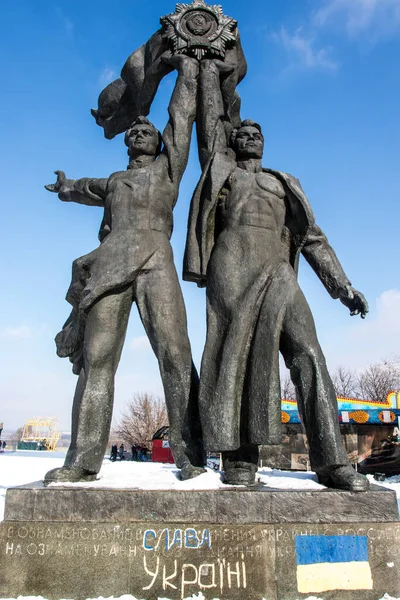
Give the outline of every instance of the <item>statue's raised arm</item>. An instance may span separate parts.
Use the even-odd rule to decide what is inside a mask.
[[[247,73],[247,65],[240,41],[240,37],[236,21],[224,14],[221,6],[209,5],[202,0],[194,0],[192,4],[178,4],[175,12],[161,19],[164,29],[164,37],[170,41],[172,50],[175,55],[179,53],[195,57],[200,61],[200,70],[198,90],[198,103],[196,121],[200,165],[204,169],[213,153],[226,145],[231,129],[240,125],[240,98],[235,88]]]
[[[198,86],[199,62],[194,58],[183,55],[173,55],[164,60],[178,71],[178,77],[168,110],[169,114],[169,120],[163,134],[164,147],[163,154],[168,158],[170,177],[174,184],[178,187],[186,168],[189,154],[192,130],[196,115]]]
[[[121,76],[106,87],[99,95],[98,108],[91,111],[96,123],[103,128],[105,137],[111,139],[120,133],[127,131],[133,122],[140,116],[148,116],[153,101],[161,81],[174,67],[166,58],[172,54],[190,56],[200,61],[212,59],[217,59],[226,65],[220,81],[223,107],[223,120],[227,125],[240,126],[240,98],[236,90],[237,86],[246,75],[247,65],[241,44],[237,21],[224,14],[221,6],[209,5],[203,0],[194,0],[191,4],[178,3],[175,12],[161,18],[162,27],[143,45],[129,56],[121,71]],[[204,111],[198,111],[196,118],[202,144],[206,150],[211,147],[215,136],[211,124],[215,116],[212,108],[204,120]],[[204,149],[199,148],[200,158],[203,166]]]

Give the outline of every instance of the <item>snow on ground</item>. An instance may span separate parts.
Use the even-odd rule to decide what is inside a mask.
[[[206,473],[194,479],[183,482],[179,480],[179,472],[174,465],[165,465],[148,462],[121,461],[111,462],[105,458],[97,481],[61,484],[50,484],[55,487],[60,485],[72,487],[130,489],[161,490],[212,490],[225,487],[221,479],[221,473],[208,468]],[[64,455],[58,453],[57,457],[47,454],[18,451],[14,453],[5,453],[0,455],[0,520],[3,519],[6,488],[42,480],[46,472],[51,469],[63,465]],[[266,492],[270,489],[321,490],[325,487],[320,485],[315,474],[310,472],[288,472],[264,468],[259,470],[257,475]],[[388,487],[396,491],[400,510],[400,476],[395,476],[383,482],[376,482],[370,477],[371,482]]]
[[[21,485],[43,479],[44,474],[50,469],[62,466],[66,455],[56,458],[50,454],[41,453],[36,457],[32,457],[32,452],[17,451],[19,452],[7,452],[0,454],[0,521],[3,521],[5,497],[7,488]]]
[[[202,475],[194,479],[183,482],[179,479],[179,472],[174,465],[165,465],[148,462],[121,461],[111,462],[105,458],[97,481],[93,482],[66,483],[62,484],[50,484],[54,487],[61,486],[74,487],[127,489],[164,490],[211,490],[225,487],[221,479],[221,473],[210,468]],[[19,451],[15,453],[0,454],[0,522],[3,518],[5,498],[7,488],[42,480],[48,470],[61,466],[64,461],[64,456],[53,457],[48,454],[39,453],[34,457],[32,452],[26,453]],[[318,484],[316,476],[312,473],[301,472],[295,473],[284,472],[264,468],[259,470],[258,477],[260,481],[265,487],[265,492],[272,488],[279,489],[312,490],[323,489],[322,485]]]
[[[371,483],[395,490],[396,492],[399,508],[399,512],[400,510],[400,475],[396,475],[398,476],[394,476],[387,479],[383,482],[381,482],[374,480],[373,476],[368,476],[368,479],[369,477]]]
[[[119,461],[112,464],[109,460],[105,460],[99,475],[99,479],[94,482],[87,482],[56,484],[51,484],[52,487],[65,486],[69,487],[143,489],[148,490],[213,490],[226,487],[222,480],[220,472],[209,468],[201,476],[185,481],[179,480],[179,471],[174,465],[146,462]],[[316,476],[312,473],[290,473],[267,469],[259,469],[257,476],[261,483],[267,488],[284,489],[310,490],[325,489],[317,481]]]

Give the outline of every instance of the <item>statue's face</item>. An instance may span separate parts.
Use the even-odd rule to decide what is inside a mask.
[[[159,141],[158,132],[152,127],[146,124],[136,124],[130,131],[128,141],[128,148],[130,156],[133,157],[143,155],[155,156]]]
[[[235,144],[235,150],[237,158],[240,159],[254,158],[261,159],[263,155],[264,145],[264,140],[262,134],[256,127],[250,126],[244,126],[239,129],[236,135]]]

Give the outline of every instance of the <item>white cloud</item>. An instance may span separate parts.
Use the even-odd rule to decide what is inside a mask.
[[[398,343],[400,339],[400,290],[394,289],[383,292],[376,301],[376,318],[370,321],[366,320],[362,328],[358,328],[354,334],[355,339],[362,337],[374,342],[383,341],[387,345],[390,339]],[[394,350],[396,349],[388,346],[388,350]]]
[[[334,71],[338,69],[338,64],[330,57],[330,49],[326,48],[317,48],[314,39],[306,36],[303,32],[302,28],[297,29],[295,33],[291,35],[283,26],[278,34],[273,35],[275,40],[283,45],[288,55],[290,63],[288,69],[292,70],[296,69]]]
[[[345,329],[335,332],[331,338],[328,353],[328,364],[331,371],[340,364],[354,368],[360,368],[383,359],[399,356],[400,336],[400,288],[384,291],[376,300],[376,309],[375,316],[368,315],[364,321],[360,320],[354,321]]]
[[[22,324],[18,326],[11,327],[7,327],[0,331],[0,337],[6,338],[10,340],[27,340],[50,335],[52,338],[52,334],[49,329],[48,325],[43,323],[41,324]]]
[[[66,16],[61,8],[62,7],[56,7],[55,10],[57,15],[61,21],[63,25],[65,32],[68,36],[73,36],[74,32],[74,24],[71,20],[71,19]]]
[[[136,337],[131,340],[129,344],[129,347],[134,350],[147,351],[151,349],[151,346],[147,336],[139,336],[141,337]]]
[[[330,26],[335,25],[346,30],[349,36],[355,38],[367,33],[371,41],[376,41],[381,38],[385,37],[389,37],[400,31],[400,4],[399,0],[325,0],[320,9],[318,9],[314,16],[314,21],[317,26]]]
[[[22,325],[17,327],[10,327],[6,328],[1,332],[1,336],[9,339],[24,340],[32,338],[33,335],[32,328],[26,325]]]
[[[107,67],[105,67],[101,73],[99,77],[99,82],[102,86],[106,86],[107,85],[113,81],[118,77],[118,73],[114,69]]]

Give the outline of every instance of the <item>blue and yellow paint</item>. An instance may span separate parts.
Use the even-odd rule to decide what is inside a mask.
[[[316,593],[339,590],[373,590],[373,582],[368,553],[368,538],[364,536],[332,536],[316,535],[314,536],[297,536],[295,541],[296,547],[297,577],[298,592],[303,594]]]

